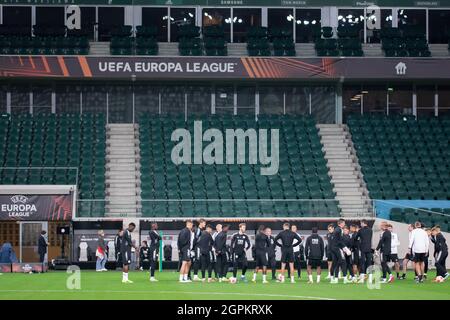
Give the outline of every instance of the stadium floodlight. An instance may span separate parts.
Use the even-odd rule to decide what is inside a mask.
[[[303,22],[301,20],[297,20],[296,22],[297,24],[301,24]]]

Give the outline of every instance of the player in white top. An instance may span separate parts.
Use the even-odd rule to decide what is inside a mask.
[[[409,241],[409,245],[408,248],[411,249],[414,256],[415,266],[416,272],[418,279],[415,281],[418,283],[422,283],[424,279],[423,279],[425,268],[425,259],[427,259],[427,254],[429,250],[429,238],[428,234],[422,227],[421,222],[417,221],[415,224],[415,229],[411,233],[411,237]]]
[[[400,242],[398,236],[394,231],[393,233],[393,226],[390,224],[388,224],[388,229],[391,233],[391,253],[390,258],[391,256],[391,262],[395,263],[394,264],[394,268],[395,270],[397,275],[397,279],[400,279],[400,267],[398,255],[398,248],[400,244]]]

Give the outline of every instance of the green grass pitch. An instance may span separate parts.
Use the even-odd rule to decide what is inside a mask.
[[[165,271],[156,275],[160,282],[150,284],[148,272],[130,272],[129,277],[133,284],[121,284],[121,272],[113,271],[99,273],[92,271],[81,271],[80,290],[67,290],[66,283],[69,276],[65,271],[52,271],[43,274],[6,274],[0,275],[0,300],[15,299],[25,300],[42,299],[68,300],[73,299],[98,299],[126,299],[137,300],[141,299],[188,300],[194,299],[207,300],[227,300],[231,299],[254,300],[274,299],[289,300],[367,299],[381,299],[450,300],[450,281],[438,284],[428,280],[423,284],[416,284],[412,279],[412,273],[408,274],[408,279],[401,281],[396,280],[391,284],[382,284],[380,289],[368,289],[366,285],[358,284],[343,284],[331,285],[324,278],[320,284],[307,284],[305,272],[302,279],[293,284],[288,282],[283,284],[272,281],[268,284],[262,284],[260,274],[256,284],[251,282],[234,284],[226,283],[178,283],[178,274],[172,271]],[[246,278],[251,279],[252,272],[249,271]]]

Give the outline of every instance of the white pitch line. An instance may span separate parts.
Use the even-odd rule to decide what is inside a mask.
[[[18,290],[12,289],[10,290],[0,290],[0,293],[5,292],[32,293],[97,293],[144,293],[153,294],[157,293],[164,294],[187,294],[210,295],[231,295],[248,296],[271,297],[279,297],[300,299],[323,300],[335,300],[337,299],[330,298],[310,296],[293,295],[271,294],[247,293],[241,293],[219,292],[200,292],[178,291],[143,291],[121,290],[50,290]]]

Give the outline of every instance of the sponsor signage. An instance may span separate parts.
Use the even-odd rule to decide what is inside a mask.
[[[0,0],[0,4],[6,4],[15,5],[19,4],[30,5],[56,5],[60,6],[77,5],[147,5],[170,6],[195,6],[238,7],[262,7],[266,6],[271,7],[304,7],[308,6],[312,7],[323,6],[336,6],[340,7],[347,6],[356,6],[377,5],[381,7],[450,7],[450,0],[441,0],[437,1],[427,0],[423,1],[413,0],[373,0],[369,1],[347,0],[255,0]]]
[[[325,80],[330,81],[372,79],[386,80],[393,79],[417,79],[446,80],[450,79],[450,59],[442,58],[300,58],[274,57],[219,57],[144,57],[136,56],[124,57],[108,56],[104,57],[92,56],[0,56],[0,78],[58,78],[94,80],[99,79],[134,80],[178,80],[182,79],[205,80],[269,80],[273,79],[296,80]]]
[[[72,210],[73,198],[72,194],[58,195],[28,195],[18,194],[16,195],[0,195],[0,220],[17,220],[40,221],[58,221],[71,220],[72,216]]]

